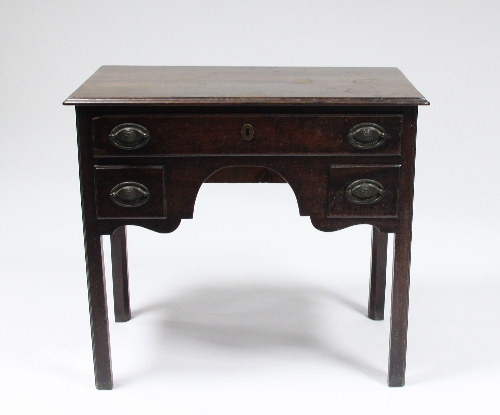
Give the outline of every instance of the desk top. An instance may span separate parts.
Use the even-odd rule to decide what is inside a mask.
[[[102,66],[79,88],[63,103],[67,105],[264,105],[429,105],[428,101],[421,95],[397,68],[341,68],[319,67],[202,67],[150,66]]]

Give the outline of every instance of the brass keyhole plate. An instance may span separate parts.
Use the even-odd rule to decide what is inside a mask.
[[[251,140],[253,138],[254,134],[254,130],[251,124],[244,124],[241,130],[241,134],[243,139],[247,141]]]

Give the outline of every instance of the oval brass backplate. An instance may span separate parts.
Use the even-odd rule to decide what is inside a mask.
[[[132,150],[137,149],[142,147],[149,141],[150,137],[149,131],[143,126],[139,124],[131,123],[126,123],[119,125],[112,130],[109,136],[110,140],[116,147],[127,150]]]
[[[369,149],[377,147],[381,145],[387,139],[387,135],[382,127],[376,124],[372,123],[362,123],[356,125],[349,131],[348,135],[348,139],[351,144],[356,147],[362,149]]]
[[[241,130],[241,134],[243,139],[247,141],[249,141],[253,138],[254,134],[254,130],[251,124],[244,124]]]
[[[374,180],[368,179],[361,179],[353,182],[348,186],[345,193],[348,200],[356,204],[372,204],[377,202],[381,200],[385,193],[384,187],[378,182]]]
[[[124,207],[137,207],[143,205],[149,198],[150,194],[147,188],[143,185],[139,183],[135,182],[123,182],[113,187],[110,193],[110,197],[113,203],[119,206]]]

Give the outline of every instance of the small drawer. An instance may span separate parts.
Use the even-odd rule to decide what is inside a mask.
[[[166,218],[166,206],[164,182],[164,170],[162,166],[133,167],[123,166],[97,166],[95,170],[95,187],[97,218],[101,219],[118,218]]]
[[[373,218],[394,218],[398,216],[398,196],[400,169],[400,165],[369,165],[359,166],[331,165],[328,189],[328,218],[358,218],[362,217]]]
[[[399,155],[401,151],[401,137],[403,116],[399,115],[211,115],[109,115],[93,118],[94,152],[95,156],[149,156],[198,154],[203,155],[266,154],[328,154],[351,155],[361,154],[384,155]]]

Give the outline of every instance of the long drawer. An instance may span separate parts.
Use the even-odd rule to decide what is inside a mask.
[[[129,115],[105,115],[93,118],[94,156],[141,156],[197,154],[201,155],[268,154],[333,154],[348,155],[352,154],[399,155],[401,150],[402,115]]]

